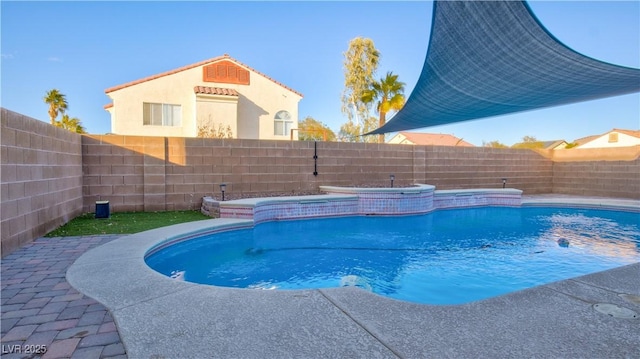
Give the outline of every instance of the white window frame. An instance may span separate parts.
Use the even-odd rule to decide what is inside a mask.
[[[182,116],[181,105],[157,103],[151,103],[143,102],[143,125],[147,126],[181,127],[182,123]]]
[[[293,128],[293,120],[289,112],[285,110],[280,110],[282,111],[278,111],[274,117],[274,135],[279,136],[290,136],[291,129]]]

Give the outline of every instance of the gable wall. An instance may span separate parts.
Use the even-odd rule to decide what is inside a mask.
[[[610,132],[618,134],[618,141],[609,143],[609,133],[608,133],[578,147],[582,149],[589,148],[596,148],[619,147],[626,147],[631,146],[640,145],[640,138],[631,136],[623,133],[617,132]]]
[[[112,118],[112,132],[116,134],[176,137],[195,137],[197,129],[196,116],[196,96],[194,92],[194,86],[220,87],[234,89],[241,94],[238,99],[237,112],[238,119],[236,136],[241,138],[284,139],[289,136],[273,136],[273,119],[278,110],[286,110],[290,112],[294,122],[293,128],[297,128],[298,104],[300,96],[264,77],[254,72],[250,76],[250,85],[203,82],[203,66],[200,66],[117,90],[107,94],[113,99]],[[178,104],[182,106],[182,127],[143,126],[143,102]],[[212,122],[217,123],[228,123],[234,119],[226,118],[229,111],[223,110],[212,114]]]

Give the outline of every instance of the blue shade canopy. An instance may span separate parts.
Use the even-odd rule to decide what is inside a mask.
[[[424,66],[418,81],[404,107],[387,124],[367,134],[378,134],[440,125],[626,94],[640,91],[640,70],[611,64],[593,59],[576,52],[560,42],[544,28],[524,1],[435,1],[430,41]]]

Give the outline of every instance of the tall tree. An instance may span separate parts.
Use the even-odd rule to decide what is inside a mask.
[[[68,108],[68,104],[65,95],[61,93],[56,89],[52,89],[46,93],[43,101],[49,105],[48,115],[49,114],[52,125],[55,125],[58,114],[64,114]]]
[[[369,88],[363,92],[361,99],[365,104],[370,104],[376,101],[376,109],[379,114],[379,127],[382,127],[386,121],[386,114],[391,111],[399,111],[405,104],[404,89],[405,83],[398,81],[398,75],[395,75],[391,72],[387,72],[386,76],[377,81],[372,82]],[[384,134],[379,134],[378,139],[378,143],[384,143]]]
[[[335,141],[336,137],[335,133],[327,126],[321,122],[315,119],[308,115],[303,121],[299,122],[298,129],[298,139],[301,141]]]
[[[344,142],[359,142],[372,143],[377,142],[377,138],[373,136],[361,136],[362,133],[366,133],[372,131],[377,128],[378,119],[374,117],[368,117],[364,122],[364,128],[362,124],[349,121],[342,125],[340,129],[338,137],[339,141]]]
[[[369,87],[373,81],[379,63],[380,53],[375,47],[373,40],[367,38],[357,37],[350,41],[348,50],[344,54],[344,65],[345,87],[342,94],[342,112],[347,115],[350,124],[346,126],[352,129],[356,129],[363,130],[362,125],[369,117],[369,105],[362,101],[362,95]]]
[[[70,118],[67,114],[63,115],[61,120],[56,120],[53,124],[58,127],[68,130],[72,132],[83,134],[87,132],[82,125],[80,120],[76,117]]]

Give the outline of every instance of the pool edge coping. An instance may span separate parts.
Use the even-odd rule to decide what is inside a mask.
[[[70,266],[67,272],[67,278],[70,284],[79,291],[97,300],[110,310],[119,327],[132,318],[120,316],[121,312],[156,299],[172,295],[183,296],[185,302],[206,300],[207,297],[221,295],[233,297],[246,295],[247,289],[240,289],[201,285],[175,280],[156,272],[145,264],[145,256],[151,250],[174,238],[185,236],[185,228],[192,235],[218,228],[214,223],[224,221],[223,225],[251,225],[252,220],[234,219],[214,219],[196,223],[177,225],[131,235],[117,239],[105,245],[93,249],[84,254]],[[522,200],[522,207],[560,205],[567,207],[591,205],[601,210],[603,203],[607,203],[607,209],[630,208],[640,211],[640,201],[633,201],[631,206],[625,201],[622,206],[614,199],[574,197],[548,197],[536,199],[528,196]],[[418,311],[427,311],[431,308],[448,309],[455,311],[481,303],[485,304],[502,300],[502,296],[465,304],[440,306],[404,302],[395,300],[364,291],[355,295],[382,306],[422,308]],[[139,344],[137,340],[126,333],[121,333],[123,343],[131,355],[146,353],[147,349]],[[334,288],[291,291],[286,295],[292,297],[298,292],[316,292],[326,297],[326,293],[342,295],[353,290],[349,288]],[[571,278],[558,282],[567,282],[590,276],[634,266],[640,268],[640,262],[579,277]],[[551,283],[504,295],[509,296],[515,293],[544,290],[556,283]],[[116,278],[104,269],[105,265],[110,268],[116,268],[124,272]]]

